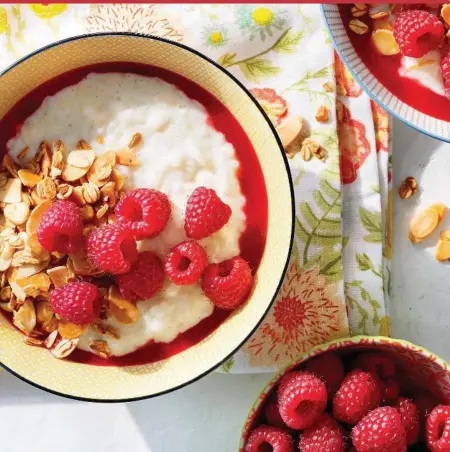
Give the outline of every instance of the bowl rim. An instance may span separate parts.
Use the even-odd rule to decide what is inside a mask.
[[[285,373],[309,360],[326,352],[338,349],[345,349],[351,345],[356,346],[366,341],[370,341],[376,344],[384,343],[397,344],[410,348],[419,353],[427,357],[428,359],[433,358],[433,362],[437,363],[440,367],[445,368],[450,374],[450,364],[445,360],[426,348],[403,339],[393,338],[386,336],[378,336],[358,335],[356,336],[349,336],[340,338],[321,344],[315,346],[308,351],[303,353],[279,370],[270,381],[266,383],[251,406],[242,425],[238,442],[238,452],[242,452],[244,445],[244,435],[248,429],[248,421],[255,409],[260,408],[263,400],[266,401],[266,397],[261,397],[268,394]],[[335,345],[339,346],[335,348],[330,348]]]
[[[395,112],[378,98],[366,85],[348,62],[338,43],[337,42],[328,20],[328,13],[325,8],[327,8],[340,5],[321,4],[320,7],[323,19],[334,48],[337,53],[354,79],[356,80],[359,85],[369,97],[396,119],[402,122],[411,128],[429,137],[445,142],[450,143],[450,135],[448,138],[441,136],[412,123],[403,117],[398,113]],[[399,100],[404,104],[418,113],[434,121],[440,120],[417,110],[410,106],[405,102],[400,99]],[[390,92],[372,73],[364,63],[364,66],[377,81],[377,83]],[[392,92],[391,94],[398,99]]]
[[[289,185],[291,208],[291,229],[286,259],[281,274],[280,280],[262,316],[238,346],[216,364],[199,375],[175,387],[150,395],[129,398],[115,399],[100,399],[76,396],[67,394],[47,388],[24,377],[2,363],[0,353],[0,367],[4,369],[16,377],[28,384],[49,393],[73,400],[100,403],[124,403],[149,399],[176,391],[198,381],[218,368],[239,350],[258,328],[268,313],[275,301],[282,285],[288,268],[293,245],[295,230],[295,199],[293,182],[288,160],[282,144],[274,126],[262,107],[248,89],[232,74],[212,59],[195,49],[183,44],[165,38],[133,32],[103,32],[99,33],[88,33],[71,37],[53,42],[45,46],[39,48],[17,60],[0,72],[0,78],[22,63],[45,51],[63,44],[80,40],[101,37],[113,37],[118,36],[134,38],[143,38],[168,44],[182,49],[206,61],[229,77],[255,105],[267,123],[278,145],[285,168]]]

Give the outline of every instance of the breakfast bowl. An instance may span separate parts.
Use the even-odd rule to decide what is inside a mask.
[[[450,142],[450,102],[448,88],[446,93],[440,62],[445,54],[445,31],[448,27],[446,20],[450,20],[447,15],[450,11],[449,5],[427,4],[366,5],[362,4],[351,4],[341,5],[323,4],[322,9],[324,19],[337,52],[356,82],[349,79],[348,84],[356,84],[354,88],[343,83],[344,94],[350,97],[358,97],[362,92],[358,84],[382,107],[392,115],[418,131],[443,141]],[[436,22],[441,34],[440,44],[431,46],[431,51],[406,50],[397,43],[393,29],[395,20],[400,14],[409,13],[411,9],[420,10],[425,16],[419,17],[419,21],[424,22],[429,19]],[[441,7],[449,8],[445,12]],[[408,24],[408,15],[404,21]],[[413,56],[406,56],[410,52]]]
[[[4,156],[0,194],[3,208],[1,235],[2,294],[0,304],[0,365],[30,384],[56,394],[82,400],[108,402],[138,400],[175,390],[202,377],[230,357],[258,326],[274,300],[285,273],[293,236],[293,190],[286,157],[272,124],[260,106],[238,80],[208,58],[180,44],[154,37],[125,33],[108,33],[76,37],[50,45],[18,61],[0,75],[0,145]],[[195,247],[196,255],[186,254]]]
[[[355,336],[350,338],[343,338],[315,347],[282,370],[268,383],[253,405],[242,429],[239,445],[240,452],[251,452],[271,447],[260,440],[259,449],[250,447],[251,438],[262,426],[262,435],[267,426],[280,430],[290,445],[279,450],[319,450],[327,451],[390,450],[406,450],[405,431],[407,432],[408,450],[428,450],[424,444],[424,427],[427,418],[436,406],[450,404],[450,369],[446,362],[429,351],[406,341],[384,337]],[[405,425],[403,433],[390,431],[388,437],[402,437],[403,443],[397,449],[378,443],[371,449],[358,446],[355,434],[361,437],[362,425],[367,429],[371,415],[380,410],[386,419],[390,418],[391,425],[404,421],[404,417],[398,418],[396,412],[409,411],[414,403],[411,418],[416,422]],[[316,419],[301,420],[291,413],[314,413],[314,406],[303,400],[305,410],[301,410],[302,402],[289,392],[295,388],[294,378],[304,378],[304,373],[322,386],[324,404],[315,415]],[[328,435],[332,442],[320,443],[328,424],[334,433]],[[365,384],[370,381],[372,386],[371,398],[365,396],[370,392]],[[290,396],[298,406],[289,408]],[[304,379],[305,391],[311,388]],[[303,375],[292,378],[300,370]],[[374,422],[370,428],[375,429],[378,424]],[[322,432],[315,430],[324,425]],[[372,397],[376,391],[376,400]],[[355,405],[351,405],[353,396]]]

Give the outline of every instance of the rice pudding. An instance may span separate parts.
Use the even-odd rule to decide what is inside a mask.
[[[166,194],[171,202],[172,214],[163,232],[154,238],[138,241],[138,251],[153,251],[164,261],[170,248],[187,239],[184,227],[184,214],[189,196],[198,186],[213,188],[222,201],[231,207],[232,214],[226,226],[210,236],[198,241],[206,252],[210,263],[218,263],[238,255],[246,254],[253,267],[261,258],[265,237],[265,223],[260,224],[256,234],[254,220],[260,221],[263,216],[266,201],[265,188],[257,184],[262,205],[253,207],[257,213],[251,213],[242,185],[242,175],[246,165],[238,158],[239,152],[214,122],[214,113],[196,100],[186,95],[180,88],[157,77],[149,77],[142,74],[106,71],[102,73],[91,72],[75,83],[65,87],[46,97],[36,110],[21,123],[17,133],[6,142],[7,152],[23,167],[35,156],[33,152],[20,156],[24,148],[36,151],[42,141],[63,140],[66,153],[75,149],[81,138],[87,142],[99,156],[108,151],[126,148],[132,136],[137,132],[143,137],[138,152],[140,166],[119,168],[126,178],[124,189],[143,188],[157,189]],[[120,323],[110,315],[103,323],[118,332],[118,338],[103,335],[95,328],[91,327],[83,333],[77,345],[79,350],[91,352],[90,344],[96,340],[107,341],[112,357],[137,356],[150,345],[154,349],[158,343],[169,344],[209,317],[222,320],[226,317],[221,313],[214,315],[214,305],[204,294],[199,284],[184,286],[176,285],[166,278],[163,289],[155,297],[135,303],[140,315],[138,320],[130,325]],[[151,355],[137,361],[153,361]],[[262,175],[256,174],[256,182],[262,181]],[[222,113],[218,115],[222,122],[227,117]],[[252,167],[257,159],[254,155],[251,159]],[[249,239],[243,248],[243,237]],[[197,330],[196,341],[201,338]],[[208,325],[208,334],[213,326]],[[256,237],[256,243],[250,239]]]

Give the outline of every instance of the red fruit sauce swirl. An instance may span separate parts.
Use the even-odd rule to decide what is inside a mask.
[[[263,255],[266,241],[268,217],[268,200],[264,178],[258,158],[250,140],[233,114],[215,97],[197,84],[176,73],[154,66],[123,62],[87,66],[63,74],[38,87],[18,102],[0,122],[0,149],[3,155],[7,150],[6,143],[18,134],[24,121],[36,111],[46,97],[54,94],[67,87],[78,83],[90,73],[132,73],[140,75],[159,78],[174,85],[185,93],[188,97],[201,103],[208,112],[208,124],[224,135],[227,141],[233,145],[240,168],[238,175],[241,191],[246,200],[244,209],[246,216],[246,226],[240,238],[241,256],[248,261],[253,271],[257,270]],[[87,364],[106,366],[127,366],[147,364],[166,359],[181,352],[198,343],[212,333],[229,316],[230,312],[215,309],[212,315],[180,335],[171,343],[160,343],[150,342],[134,352],[121,357],[114,357],[104,360],[91,353],[77,350],[69,357],[71,361]]]

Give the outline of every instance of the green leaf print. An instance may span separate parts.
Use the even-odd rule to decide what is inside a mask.
[[[366,209],[361,207],[359,212],[360,214],[361,222],[364,228],[368,233],[368,234],[364,236],[364,240],[369,243],[382,243],[382,227],[381,212],[371,212]]]
[[[230,357],[227,361],[222,364],[222,370],[226,373],[230,373],[231,370],[234,365],[234,358],[232,357]]]
[[[281,68],[275,65],[269,60],[262,57],[273,51],[278,53],[291,54],[295,52],[295,48],[300,42],[303,36],[303,31],[294,31],[290,28],[283,32],[279,38],[268,48],[252,56],[239,60],[235,60],[236,54],[227,53],[218,59],[220,64],[227,68],[238,66],[246,78],[251,81],[258,83],[262,77],[269,77],[274,76],[281,72]]]
[[[268,77],[273,76],[278,74],[281,70],[280,68],[273,65],[269,59],[254,58],[244,62],[240,63],[239,66],[242,72],[247,79],[254,82],[259,83],[261,77]]]
[[[236,53],[226,53],[218,60],[218,64],[222,65],[224,68],[228,67],[232,65],[235,59],[236,55]]]
[[[320,273],[326,276],[329,282],[334,282],[342,279],[342,264],[341,260],[342,250],[341,221],[341,195],[340,191],[336,189],[326,180],[322,180],[319,185],[319,188],[312,193],[314,205],[304,201],[299,204],[296,222],[296,236],[303,246],[299,261],[300,265],[306,268],[311,268],[319,265]]]
[[[379,266],[378,271],[369,256],[365,253],[361,254],[356,253],[356,259],[358,266],[359,270],[364,272],[366,271],[370,271],[376,276],[382,279],[383,277],[381,265]]]
[[[303,32],[301,31],[294,32],[292,29],[287,29],[275,43],[273,47],[273,51],[284,54],[290,54],[295,53],[296,47],[301,41],[303,37]]]

